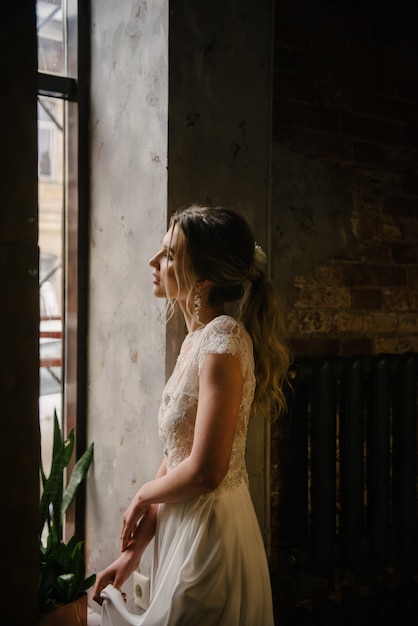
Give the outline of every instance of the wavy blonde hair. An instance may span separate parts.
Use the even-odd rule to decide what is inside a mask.
[[[210,280],[213,284],[209,297],[210,303],[222,303],[235,302],[239,304],[239,318],[249,333],[253,343],[255,365],[256,387],[252,409],[254,413],[274,418],[286,409],[286,400],[283,391],[290,363],[290,354],[284,342],[284,318],[278,295],[273,285],[254,263],[255,240],[249,225],[243,217],[234,211],[221,207],[208,207],[192,204],[178,210],[171,218],[170,228],[177,228],[178,237],[174,268],[177,284],[185,287],[188,295],[186,301],[187,310],[191,312],[196,280]],[[169,313],[173,311],[175,300],[169,303]]]

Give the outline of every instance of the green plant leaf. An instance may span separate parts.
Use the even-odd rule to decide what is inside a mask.
[[[52,457],[53,459],[56,455],[58,451],[62,446],[63,442],[63,438],[62,436],[56,409],[54,409],[54,421],[53,444]]]
[[[62,437],[57,416],[55,411],[54,418],[53,452],[50,475],[46,477],[41,461],[40,466],[43,489],[40,501],[39,571],[38,600],[39,612],[41,616],[59,603],[72,601],[79,597],[82,593],[94,584],[95,578],[94,574],[86,578],[85,573],[84,542],[79,540],[74,536],[66,543],[62,540],[62,528],[65,512],[75,496],[80,483],[84,480],[93,458],[93,443],[85,452],[75,464],[66,488],[64,489],[65,472],[70,462],[74,447],[74,430],[71,431],[66,439]],[[48,526],[48,533],[46,545],[42,544],[42,533],[46,522]]]
[[[87,590],[92,586],[94,585],[96,578],[96,574],[92,574],[84,580],[82,590],[83,592]]]
[[[56,577],[55,584],[56,589],[59,595],[63,602],[70,602],[77,597],[75,575],[72,573],[66,573]]]
[[[55,411],[54,418],[54,439],[53,454],[49,478],[43,477],[43,490],[40,505],[40,537],[42,533],[45,524],[47,521],[49,529],[54,525],[57,536],[61,538],[62,524],[62,515],[61,511],[64,487],[63,483],[64,477],[64,471],[67,467],[71,458],[74,446],[74,431],[72,430],[66,440],[62,440],[58,419]]]
[[[93,458],[94,448],[93,442],[78,460],[72,471],[70,480],[65,490],[61,506],[61,515],[64,515],[74,498],[80,484],[85,478]]]

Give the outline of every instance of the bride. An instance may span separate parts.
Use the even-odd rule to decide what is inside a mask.
[[[120,556],[97,576],[93,598],[102,605],[102,626],[273,626],[273,613],[269,573],[263,542],[250,496],[245,461],[246,434],[250,413],[268,418],[285,407],[282,385],[289,365],[289,354],[281,340],[282,321],[273,287],[258,266],[266,257],[255,241],[247,223],[239,214],[227,209],[191,205],[174,213],[160,250],[149,262],[153,270],[153,292],[156,297],[167,298],[169,308],[178,305],[183,313],[188,332],[183,343],[173,372],[164,390],[158,418],[159,432],[164,451],[162,462],[155,479],[140,486],[123,518]],[[141,616],[127,612],[121,587],[138,566],[143,552],[155,536],[150,606]],[[238,320],[225,313],[225,303],[238,302],[240,310]]]

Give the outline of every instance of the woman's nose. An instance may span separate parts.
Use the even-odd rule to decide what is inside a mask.
[[[156,255],[150,259],[149,260],[148,262],[149,266],[153,267],[157,267],[158,265],[158,255]]]

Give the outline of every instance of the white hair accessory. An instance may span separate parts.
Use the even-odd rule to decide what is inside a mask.
[[[264,251],[261,246],[256,243],[255,242],[254,251],[254,262],[255,262],[263,264],[267,263],[267,257]]]

